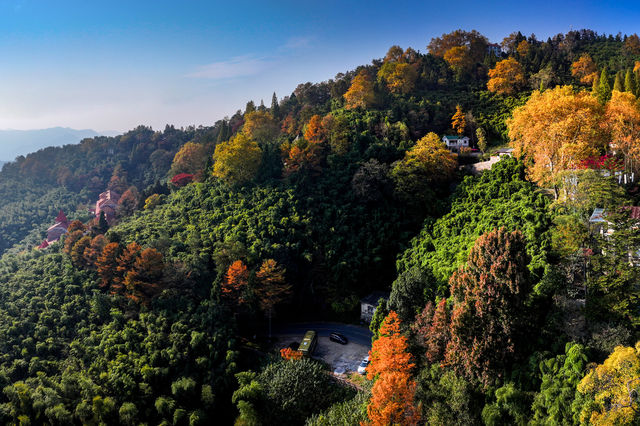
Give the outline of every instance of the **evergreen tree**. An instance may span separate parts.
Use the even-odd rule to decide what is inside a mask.
[[[597,93],[597,97],[599,101],[603,104],[607,102],[611,97],[611,88],[608,75],[607,74],[607,70],[608,69],[604,68],[601,73],[599,80]]]
[[[248,101],[245,108],[245,114],[247,114],[251,112],[254,112],[256,109],[255,105],[253,101]]]
[[[108,229],[109,227],[104,211],[101,211],[100,214],[98,224],[98,233],[104,234]]]
[[[278,99],[275,92],[274,92],[272,97],[272,101],[270,111],[272,115],[275,119],[279,119],[280,117],[280,108],[279,104]]]
[[[618,72],[615,77],[614,85],[613,90],[620,91],[618,92],[623,92],[624,90],[624,80],[622,71],[618,71]]]
[[[230,132],[229,125],[227,121],[228,120],[222,120],[222,123],[217,138],[217,143],[220,143],[228,140],[230,136]]]
[[[635,95],[637,90],[636,85],[636,81],[632,72],[631,69],[627,69],[625,77],[624,87],[625,91],[631,93]]]

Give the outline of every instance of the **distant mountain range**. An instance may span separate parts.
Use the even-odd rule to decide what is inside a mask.
[[[74,144],[79,142],[83,139],[98,136],[114,136],[121,133],[116,131],[112,131],[98,132],[90,129],[78,130],[69,128],[57,127],[52,128],[32,130],[0,130],[0,169],[4,162],[12,161],[18,156],[27,154],[49,146],[61,146],[67,144]]]

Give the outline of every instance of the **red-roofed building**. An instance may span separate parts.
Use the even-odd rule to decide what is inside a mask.
[[[40,249],[46,249],[49,245],[50,244],[46,241],[48,240],[44,240],[38,247]]]
[[[62,210],[60,210],[58,215],[56,218],[56,223],[47,229],[47,237],[46,241],[48,245],[53,242],[58,241],[62,235],[66,233],[69,224],[68,220],[66,216]]]
[[[104,212],[106,219],[109,223],[114,220],[116,216],[116,212],[120,195],[114,191],[108,190],[100,194],[98,201],[96,202],[95,215],[99,219],[101,212]]]

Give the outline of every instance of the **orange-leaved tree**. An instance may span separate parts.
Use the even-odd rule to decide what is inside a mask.
[[[379,337],[373,344],[370,353],[370,363],[367,369],[367,378],[375,380],[372,390],[371,398],[367,407],[367,414],[372,425],[387,425],[391,424],[414,425],[420,421],[420,408],[415,406],[415,396],[416,384],[410,373],[414,366],[412,356],[408,351],[407,338],[400,332],[400,320],[395,311],[391,311],[380,326]]]
[[[182,173],[186,173],[196,175],[204,169],[207,158],[207,150],[205,145],[193,142],[186,142],[175,155],[171,165],[170,174],[171,177]]]
[[[292,348],[287,347],[280,350],[281,357],[286,360],[301,360],[303,355],[301,351],[292,349]]]
[[[162,277],[164,266],[163,258],[162,254],[155,249],[148,248],[141,251],[135,261],[132,269],[125,275],[124,284],[126,289],[127,297],[139,303],[147,305],[153,297],[161,291],[160,281]]]
[[[576,61],[571,64],[571,70],[572,76],[578,78],[580,82],[584,84],[591,85],[598,75],[596,65],[589,54],[585,53]]]
[[[530,165],[528,171],[529,177],[543,187],[553,187],[556,199],[558,195],[558,174],[563,170],[576,167],[584,160],[603,150],[606,144],[606,134],[601,127],[603,108],[596,98],[585,92],[575,92],[571,86],[559,86],[543,92],[535,91],[525,105],[515,109],[511,118],[507,122],[511,143],[515,150],[515,156],[523,155]]]
[[[322,123],[322,117],[316,114],[311,117],[306,127],[305,128],[304,137],[309,143],[314,144],[321,144],[325,142],[327,137],[326,132]]]
[[[120,252],[120,245],[116,242],[112,242],[107,244],[106,244],[96,262],[96,266],[100,280],[100,286],[105,288],[113,284],[117,277],[117,262]]]
[[[526,80],[523,68],[514,58],[508,58],[497,63],[495,67],[488,72],[489,78],[487,85],[487,89],[491,92],[494,92],[500,94],[511,95],[515,94],[518,90],[525,86]]]
[[[269,320],[269,337],[271,337],[271,322],[273,314],[273,309],[275,305],[283,301],[291,292],[291,285],[286,283],[285,278],[285,269],[279,265],[272,259],[267,259],[262,264],[260,268],[256,273],[256,279],[258,283],[257,292],[261,308],[265,311]]]
[[[141,250],[141,246],[135,242],[130,242],[122,252],[122,253],[117,259],[117,265],[116,269],[117,275],[113,277],[111,284],[111,292],[115,294],[124,293],[125,289],[125,285],[124,281],[126,276],[133,268],[136,260]]]
[[[350,87],[344,95],[346,103],[345,106],[347,109],[362,108],[367,108],[371,106],[375,103],[374,82],[366,70],[363,69],[355,76]]]
[[[249,272],[247,267],[242,260],[235,260],[229,267],[227,271],[221,288],[223,295],[235,301],[239,304],[243,304],[245,302],[243,294],[248,284]]]
[[[466,120],[465,116],[459,104],[456,107],[456,111],[452,117],[451,122],[453,130],[459,135],[463,135],[466,125]]]

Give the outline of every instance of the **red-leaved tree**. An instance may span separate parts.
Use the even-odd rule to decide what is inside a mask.
[[[451,315],[451,323],[450,327],[451,339],[447,345],[445,357],[445,362],[467,378],[478,379],[486,387],[495,379],[500,377],[513,360],[517,343],[524,329],[526,323],[524,302],[530,290],[529,272],[527,266],[529,262],[522,233],[518,231],[510,232],[502,228],[490,232],[478,238],[468,257],[467,264],[452,275],[450,282],[454,305]]]

